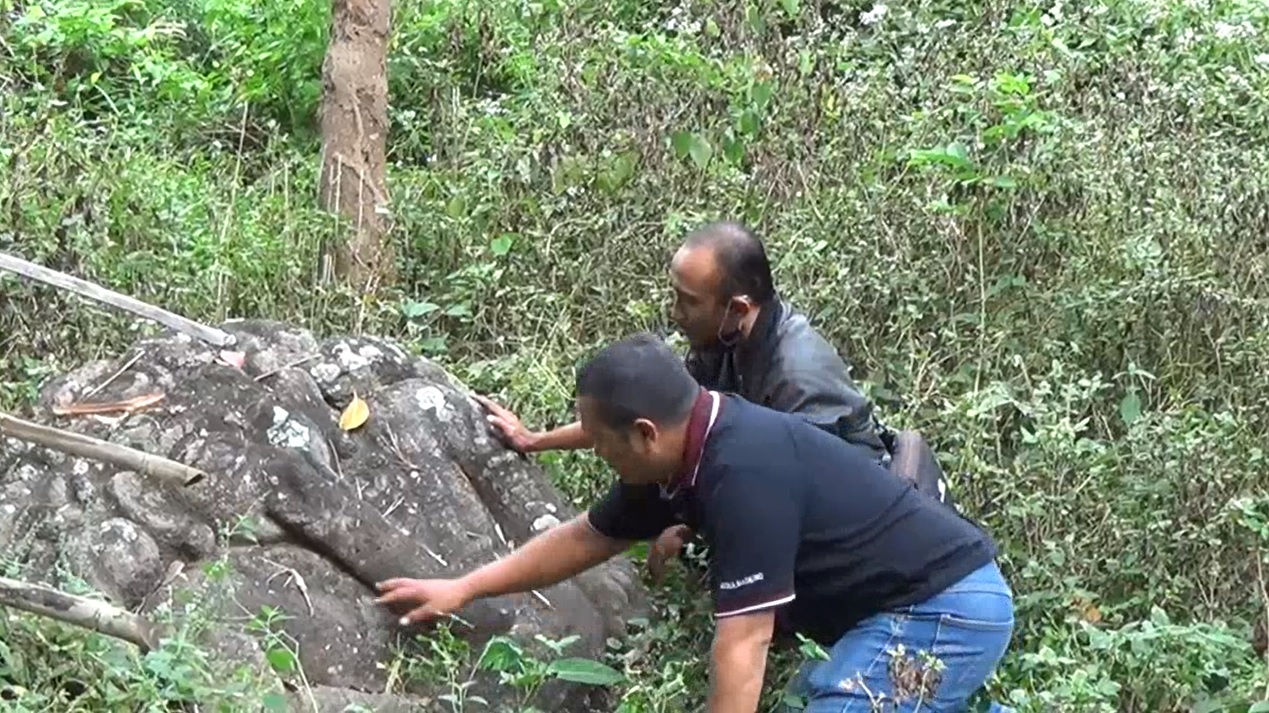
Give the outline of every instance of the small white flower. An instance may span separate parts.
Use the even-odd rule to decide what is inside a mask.
[[[887,5],[880,3],[876,3],[871,10],[860,14],[860,23],[871,26],[881,21],[888,11]]]

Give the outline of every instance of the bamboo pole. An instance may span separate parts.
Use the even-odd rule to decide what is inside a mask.
[[[207,478],[205,472],[163,457],[89,436],[31,422],[0,412],[0,433],[61,452],[108,463],[154,477],[176,487],[189,487]]]
[[[0,605],[14,608],[67,623],[126,641],[138,646],[144,654],[158,647],[163,629],[141,616],[120,609],[106,602],[70,594],[48,587],[0,577]]]
[[[0,269],[11,271],[23,277],[53,286],[134,314],[218,347],[232,346],[236,340],[234,336],[217,328],[207,326],[125,295],[107,289],[76,277],[70,276],[7,254],[0,253]]]

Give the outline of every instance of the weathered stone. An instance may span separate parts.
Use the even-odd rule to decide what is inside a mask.
[[[394,576],[452,576],[505,554],[510,547],[575,515],[537,467],[491,438],[483,412],[464,387],[438,366],[380,338],[337,338],[320,341],[307,332],[264,320],[227,324],[247,358],[241,370],[219,361],[215,350],[181,336],[144,340],[117,360],[92,363],[47,385],[32,418],[165,456],[205,470],[209,479],[179,490],[135,473],[15,443],[0,443],[0,551],[18,553],[36,573],[51,578],[60,560],[122,607],[153,611],[211,587],[205,564],[226,560],[233,596],[224,602],[224,614],[237,618],[270,608],[286,615],[277,625],[296,641],[305,674],[327,703],[363,701],[377,710],[414,710],[437,694],[422,682],[412,688],[410,697],[360,696],[353,691],[383,691],[389,662],[405,638],[393,615],[374,603],[373,583]],[[567,655],[599,656],[608,637],[623,633],[626,618],[646,613],[644,594],[628,561],[618,560],[539,594],[482,600],[457,614],[473,628],[455,627],[477,648],[494,635],[581,637]],[[110,401],[164,391],[165,399],[138,413],[123,416],[56,418],[50,406],[78,401],[140,353],[140,357],[89,400]],[[595,691],[558,684],[544,686],[536,705],[543,710],[596,710]],[[338,413],[356,395],[367,401],[372,415],[365,425],[347,434],[338,428]],[[497,704],[499,692],[486,678],[471,689]],[[219,631],[211,643],[231,648],[242,641]]]

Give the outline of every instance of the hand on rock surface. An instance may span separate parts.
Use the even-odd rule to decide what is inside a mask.
[[[397,604],[411,607],[410,611],[401,617],[400,623],[404,626],[452,614],[467,605],[472,598],[462,579],[437,579],[425,580],[402,578],[395,578],[378,583],[377,588],[382,594],[376,599],[376,603],[387,605]]]
[[[676,525],[664,530],[651,547],[648,555],[647,564],[654,582],[660,582],[664,575],[666,564],[682,550],[684,544],[692,535],[692,531],[687,525]]]
[[[527,430],[515,414],[486,397],[479,395],[473,396],[489,413],[486,418],[508,444],[520,453],[528,453],[533,451],[538,434]]]

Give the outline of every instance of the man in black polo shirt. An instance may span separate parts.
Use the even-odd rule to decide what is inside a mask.
[[[879,700],[887,711],[963,711],[970,696],[990,677],[1008,645],[1013,627],[1012,594],[995,563],[996,546],[986,533],[910,487],[850,445],[797,417],[701,388],[672,351],[652,335],[639,334],[609,346],[581,369],[576,383],[580,421],[595,450],[620,476],[605,498],[585,513],[536,537],[510,555],[456,580],[391,580],[380,584],[381,603],[410,607],[402,621],[412,622],[456,611],[474,599],[546,587],[582,572],[678,523],[702,533],[709,546],[716,625],[708,711],[712,713],[753,713],[760,699],[768,650],[779,617],[781,630],[802,633],[829,648],[831,655],[805,678],[809,712],[868,710]]]
[[[809,320],[777,295],[764,243],[753,231],[735,222],[711,223],[690,234],[674,256],[669,270],[674,296],[671,318],[688,340],[690,348],[685,360],[689,372],[704,388],[735,393],[752,402],[797,415],[834,434],[879,463],[888,465],[895,435],[875,418],[873,404],[859,391],[839,353],[810,325]],[[489,420],[511,446],[522,452],[590,448],[590,440],[577,422],[544,433],[528,430],[513,413],[484,397],[477,397],[490,412]],[[685,527],[669,528],[654,546],[648,563],[657,577],[666,560],[674,556],[690,533]],[[923,491],[952,506],[944,480],[931,472],[930,482],[917,482]]]

